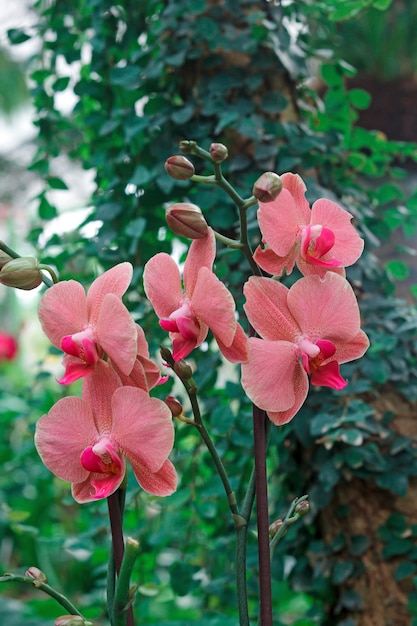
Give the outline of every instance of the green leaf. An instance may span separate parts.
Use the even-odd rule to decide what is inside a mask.
[[[389,8],[392,3],[392,0],[374,0],[373,3],[373,7],[379,10],[385,10]]]
[[[135,169],[133,174],[129,180],[127,184],[132,184],[138,187],[145,185],[151,181],[153,177],[150,171],[144,166],[138,165]]]
[[[347,560],[343,561],[337,561],[333,569],[332,578],[332,583],[335,585],[339,585],[345,581],[353,574],[354,570],[354,565],[353,561]]]
[[[53,176],[49,176],[45,179],[47,183],[51,189],[60,190],[68,190],[68,186],[66,184],[61,178]]]
[[[181,125],[186,123],[193,117],[194,111],[194,106],[190,105],[187,106],[175,111],[171,114],[171,118],[175,124]]]
[[[400,260],[396,259],[389,261],[385,264],[385,268],[390,275],[393,279],[402,281],[407,279],[410,275],[410,268],[405,262]]]
[[[49,203],[45,196],[42,196],[38,207],[38,214],[40,219],[45,220],[50,220],[56,217],[58,213],[55,207]]]
[[[417,569],[417,564],[409,561],[405,561],[398,566],[395,571],[394,575],[394,579],[398,581],[407,578],[415,573]]]
[[[366,91],[362,89],[356,88],[348,91],[348,96],[350,104],[356,108],[361,109],[365,109],[369,107],[372,99],[370,94]]]

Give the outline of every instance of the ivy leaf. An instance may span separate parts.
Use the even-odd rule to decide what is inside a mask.
[[[385,264],[385,268],[392,278],[400,281],[405,280],[410,276],[410,269],[408,265],[403,261],[396,259],[389,261]]]

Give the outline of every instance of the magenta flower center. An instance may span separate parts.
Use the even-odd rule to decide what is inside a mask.
[[[317,224],[315,225],[308,225],[301,228],[300,233],[300,239],[301,255],[304,260],[314,265],[326,266],[330,267],[340,265],[340,262],[334,259],[324,261],[322,257],[328,253],[333,248],[335,241],[335,236],[332,230],[321,225]]]
[[[84,449],[81,455],[81,463],[84,468],[85,469],[91,472],[107,475],[117,475],[121,473],[122,463],[117,451],[108,437],[102,437],[97,443]]]
[[[88,327],[80,332],[63,337],[61,344],[62,350],[68,354],[79,358],[86,363],[94,365],[100,359],[94,337],[94,330],[90,327]]]
[[[197,338],[200,331],[200,327],[197,319],[193,312],[189,302],[184,301],[179,308],[174,311],[168,318],[162,318],[159,323],[163,329],[169,332],[180,333],[184,339],[193,340]]]
[[[302,364],[304,369],[310,377],[310,383],[319,386],[325,386],[340,390],[344,388],[347,384],[346,380],[342,378],[337,360],[328,361],[336,352],[335,344],[331,341],[320,339],[314,343],[305,337],[298,341],[299,353]]]

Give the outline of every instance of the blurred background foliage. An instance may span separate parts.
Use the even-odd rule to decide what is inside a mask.
[[[415,9],[411,0],[311,0],[278,2],[238,0],[111,1],[107,0],[34,1],[32,26],[9,29],[8,36],[12,49],[34,39],[39,45],[29,62],[28,75],[38,135],[30,170],[40,185],[28,239],[39,257],[58,268],[61,279],[77,278],[87,285],[99,272],[127,259],[135,265],[134,283],[125,301],[146,332],[153,356],[165,339],[143,294],[141,279],[144,264],[155,252],[185,250],[165,227],[165,203],[186,200],[199,204],[213,228],[232,236],[238,219],[231,201],[217,189],[169,179],[162,166],[167,157],[177,152],[180,139],[194,139],[206,147],[219,140],[230,148],[224,172],[244,196],[249,195],[254,181],[264,170],[299,172],[307,182],[309,201],[325,196],[336,200],[352,213],[366,244],[362,260],[347,273],[357,293],[371,346],[365,358],[342,368],[350,383],[345,391],[313,390],[305,407],[288,426],[272,431],[269,459],[271,521],[284,516],[293,497],[309,493],[311,513],[288,532],[273,558],[274,625],[372,626],[417,624],[417,516],[411,495],[417,476],[415,410],[417,397],[415,279],[417,193],[414,188],[417,150],[395,91],[385,98],[388,124],[381,130],[366,114],[375,102],[369,77],[404,80],[411,92],[415,85]],[[34,423],[62,394],[78,392],[59,388],[52,377],[60,357],[41,346],[42,359],[28,368],[24,359],[0,365],[2,442],[0,563],[4,571],[23,571],[34,564],[47,572],[50,582],[74,597],[87,616],[105,625],[104,592],[108,537],[105,503],[77,506],[70,497],[69,486],[53,478],[38,460],[33,444]],[[139,623],[183,626],[194,623],[210,626],[237,625],[233,564],[233,529],[220,484],[202,442],[189,425],[177,424],[173,459],[181,478],[179,492],[163,500],[146,495],[130,482],[125,532],[139,538],[143,550],[135,572]],[[252,466],[251,408],[238,383],[238,370],[221,368],[218,353],[208,345],[191,356],[205,416],[240,500]],[[0,612],[12,624],[52,624],[60,609],[51,600],[28,593],[10,585],[0,599]],[[95,185],[79,227],[55,228],[62,211],[58,199],[83,184],[69,175],[81,168],[88,171]],[[216,268],[242,307],[242,284],[250,271],[237,252],[219,247]],[[250,611],[254,620],[257,612],[256,540],[250,532],[248,554]],[[157,393],[182,395],[171,379]],[[252,242],[259,241],[254,210],[249,215]],[[389,133],[400,118],[404,133]],[[209,172],[196,160],[197,172]]]

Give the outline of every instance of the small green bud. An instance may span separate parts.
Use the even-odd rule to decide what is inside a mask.
[[[47,578],[44,572],[42,571],[38,568],[34,566],[32,566],[26,571],[25,576],[32,578],[37,581],[47,584]]]
[[[174,179],[182,181],[187,180],[193,176],[195,172],[194,165],[185,157],[181,155],[175,155],[168,158],[165,163],[165,169],[168,174]]]
[[[173,417],[178,417],[183,414],[183,409],[182,405],[177,398],[171,395],[167,395],[164,400],[168,407],[171,411]]]
[[[196,145],[196,141],[185,140],[183,140],[179,142],[179,147],[182,153],[187,154],[191,154]]]
[[[212,143],[209,150],[213,161],[218,162],[222,162],[227,159],[228,155],[228,150],[226,146],[220,143]]]
[[[266,203],[274,201],[282,190],[282,181],[279,175],[273,172],[266,172],[260,176],[255,183],[253,189],[253,196],[260,201]]]
[[[191,366],[183,359],[181,359],[176,362],[175,363],[174,367],[174,371],[181,380],[188,380],[192,378],[192,374],[193,374]]]
[[[4,264],[0,272],[0,283],[1,283],[7,286],[25,290],[30,290],[35,288],[41,284],[42,280],[42,275],[39,269],[38,260],[33,257],[18,257],[20,258],[13,259]]]
[[[177,203],[168,207],[166,211],[166,220],[169,227],[175,234],[186,237],[190,239],[200,239],[206,236],[208,232],[208,226],[200,208],[196,205],[189,203]]]

